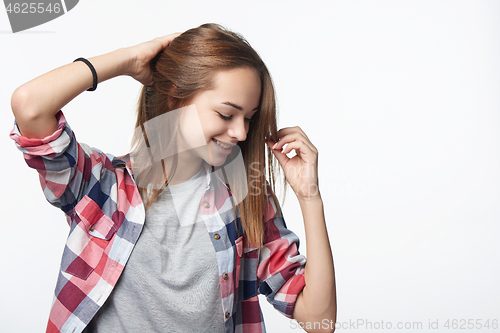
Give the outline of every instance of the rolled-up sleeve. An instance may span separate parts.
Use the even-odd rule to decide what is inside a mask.
[[[269,195],[264,215],[265,221],[265,230],[264,243],[260,250],[257,274],[259,279],[258,284],[259,293],[265,295],[268,301],[276,309],[288,318],[292,318],[293,309],[298,295],[305,285],[304,272],[306,261],[306,256],[299,254],[299,239],[296,234],[291,231],[287,228],[279,206],[273,200],[274,195]]]
[[[84,191],[82,187],[86,184],[85,179],[92,171],[92,162],[89,154],[85,155],[84,148],[88,148],[84,145],[82,146],[77,142],[74,134],[67,122],[62,111],[59,111],[56,115],[58,122],[58,126],[56,131],[50,135],[42,139],[32,138],[27,138],[21,134],[16,121],[13,129],[10,133],[10,138],[14,140],[17,148],[24,154],[25,160],[29,167],[37,170],[42,188],[46,198],[52,205],[61,209],[67,214],[71,212],[79,199],[79,195]],[[99,153],[95,153],[95,158],[100,160]]]

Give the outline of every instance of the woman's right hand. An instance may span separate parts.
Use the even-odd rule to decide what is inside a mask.
[[[149,86],[153,84],[153,75],[150,66],[150,62],[154,57],[171,43],[173,39],[180,35],[180,33],[176,33],[161,37],[158,37],[154,39],[125,49],[130,54],[130,63],[127,71],[125,74],[132,77],[144,85]]]

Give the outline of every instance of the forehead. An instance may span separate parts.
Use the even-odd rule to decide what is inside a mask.
[[[214,85],[213,89],[207,91],[207,97],[214,99],[220,99],[220,102],[230,102],[241,106],[245,109],[252,109],[258,106],[261,92],[261,82],[259,76],[254,70],[247,68],[239,68],[230,70],[217,72],[214,78]]]

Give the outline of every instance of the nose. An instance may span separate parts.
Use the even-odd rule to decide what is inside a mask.
[[[231,125],[228,130],[228,134],[231,138],[235,138],[239,141],[244,141],[246,140],[247,132],[247,127],[243,117],[240,119],[235,119],[233,120]]]

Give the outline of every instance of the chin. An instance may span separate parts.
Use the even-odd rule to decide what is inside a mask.
[[[221,166],[226,162],[227,158],[220,158],[213,160],[212,160],[209,158],[203,160],[210,165],[217,167]]]

